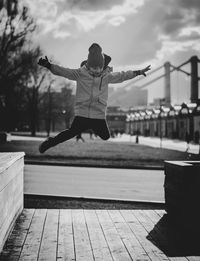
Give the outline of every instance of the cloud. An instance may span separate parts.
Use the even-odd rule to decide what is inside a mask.
[[[159,59],[157,60],[162,60],[166,59],[166,57],[172,56],[174,54],[178,52],[182,52],[187,50],[187,49],[192,47],[193,45],[194,44],[192,40],[190,41],[185,41],[181,42],[177,41],[171,41],[165,40],[167,41],[163,41],[161,49],[158,52],[157,50],[156,57]]]
[[[128,55],[128,51],[125,55],[126,61],[134,60],[138,63],[143,62],[146,56],[146,60],[153,60],[161,63],[163,61],[177,52],[182,52],[183,54],[188,50],[199,52],[200,28],[199,18],[200,10],[200,1],[172,0],[158,0],[160,1],[148,0],[142,7],[136,16],[132,23],[132,27],[135,26],[139,28],[131,31],[131,26],[128,27],[128,31],[122,24],[122,34],[132,43],[132,47],[133,52]],[[127,49],[131,50],[130,47],[127,44]],[[131,41],[131,35],[134,40]],[[121,39],[124,39],[121,34]],[[141,43],[139,44],[138,38]]]
[[[58,0],[50,0],[52,1],[44,0],[38,0],[34,1],[28,0],[23,0],[24,4],[29,7],[29,10],[31,14],[34,18],[40,18],[47,19],[54,18],[57,16],[58,12]]]
[[[62,31],[58,30],[60,31],[54,31],[54,37],[57,38],[61,38],[62,39],[67,37],[70,36],[70,33],[66,31]]]
[[[117,5],[121,5],[123,4],[125,0],[100,0],[102,1],[96,0],[69,0],[64,3],[65,7],[73,9],[96,11],[97,10],[105,10],[110,9],[114,6]]]
[[[200,9],[200,4],[199,0],[189,0],[191,1],[185,0],[179,0],[177,1],[179,6],[184,8],[187,9],[191,9],[189,10],[194,9]]]
[[[40,34],[38,34],[39,41],[49,48],[51,52],[55,52],[55,56],[58,55],[58,60],[64,61],[68,64],[78,64],[79,59],[83,56],[85,50],[87,56],[87,47],[93,42],[99,42],[105,48],[105,52],[111,55],[113,59],[112,61],[116,68],[132,68],[133,65],[142,66],[146,63],[151,63],[156,66],[171,58],[178,52],[183,55],[189,50],[198,52],[200,33],[199,19],[200,15],[200,1],[187,0],[161,0],[157,1],[153,0],[104,0],[100,1],[94,0],[37,0],[33,1],[29,0],[24,0],[30,6],[30,10],[37,19],[37,22],[40,29]],[[62,55],[62,44],[64,48],[73,50],[73,55],[66,53],[66,55]],[[59,45],[59,49],[55,47]]]
[[[156,53],[156,57],[160,62],[166,59],[170,59],[178,53],[181,53],[182,57],[182,62],[189,57],[186,58],[186,54],[188,54],[188,50],[193,56],[195,52],[199,54],[200,27],[199,23],[200,5],[200,1],[191,1],[179,0],[177,1],[170,1],[170,5],[166,5],[165,1],[162,1],[160,8],[163,7],[162,11],[159,9],[162,14],[162,18],[159,18],[160,21],[157,27],[159,38],[162,44],[160,49]]]
[[[40,28],[40,33],[44,35],[51,32],[55,38],[59,35],[59,29],[62,35],[68,37],[68,36],[77,37],[75,36],[83,31],[88,32],[94,29],[99,26],[108,23],[114,26],[118,26],[125,21],[126,17],[137,12],[139,8],[143,5],[145,0],[111,0],[109,1],[105,0],[101,1],[95,0],[72,0],[68,1],[60,0],[54,0],[50,1],[46,0],[38,0],[34,1],[28,0],[24,0],[25,4],[29,6],[31,14],[35,17]],[[65,30],[61,29],[65,24]],[[70,28],[69,24],[73,24],[74,25]],[[63,32],[66,31],[66,34]]]
[[[195,27],[199,27],[200,9],[200,1],[198,0],[194,0],[190,1],[186,0],[169,1],[169,4],[166,4],[166,1],[162,0],[158,11],[162,13],[161,21],[159,25],[160,32],[169,36],[172,37],[170,38],[176,37],[177,32],[178,34],[185,28]]]
[[[119,16],[111,18],[108,22],[112,25],[114,26],[118,26],[122,24],[124,21],[125,23],[125,18],[122,16]]]

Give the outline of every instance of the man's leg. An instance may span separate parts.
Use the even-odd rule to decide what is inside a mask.
[[[100,138],[104,140],[108,140],[110,137],[110,133],[106,120],[102,119],[94,119],[90,120],[92,121],[92,128],[95,134],[99,136]]]
[[[51,137],[46,140],[40,145],[39,149],[40,153],[43,153],[50,148],[55,146],[58,144],[68,140],[76,136],[88,128],[88,119],[86,118],[81,117],[77,116],[78,117],[75,117],[70,128],[71,129],[67,129],[61,132],[57,135],[55,137]]]

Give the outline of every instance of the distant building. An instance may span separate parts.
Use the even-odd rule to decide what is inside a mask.
[[[126,133],[133,135],[137,133],[144,136],[157,137],[163,137],[172,139],[176,139],[185,140],[187,135],[189,135],[191,141],[193,141],[198,144],[200,144],[200,99],[195,103],[183,103],[179,105],[161,106],[150,107],[141,109],[132,109],[127,113],[126,126]]]
[[[133,86],[128,89],[126,88],[120,88],[120,87],[116,89],[112,88],[109,88],[109,97],[108,102],[109,106],[119,106],[123,108],[136,107],[143,106],[147,106],[148,95],[148,91],[140,88],[141,87],[135,87]]]
[[[136,87],[134,88],[133,89],[134,93],[132,93],[132,106],[145,106],[147,105],[148,97],[148,91],[140,88],[141,87]]]
[[[166,105],[165,98],[154,98],[153,102],[148,105],[154,107],[152,106],[156,107],[154,106]]]

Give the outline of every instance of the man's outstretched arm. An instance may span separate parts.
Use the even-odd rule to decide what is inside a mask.
[[[109,74],[109,81],[107,82],[112,83],[120,83],[124,81],[132,79],[139,75],[141,75],[146,76],[146,72],[150,70],[151,69],[151,65],[148,66],[141,70],[131,71],[133,70],[118,72],[114,72]]]
[[[53,74],[67,78],[70,80],[77,80],[79,76],[79,70],[77,69],[72,69],[66,68],[50,63],[46,55],[45,58],[46,59],[40,58],[38,63],[39,65],[44,67],[50,70]]]

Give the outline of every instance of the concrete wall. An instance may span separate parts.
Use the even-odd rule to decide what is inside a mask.
[[[200,232],[200,188],[200,161],[165,161],[165,180],[164,184],[165,192],[165,205],[167,212],[171,217],[175,221],[186,229],[191,231],[195,230]]]
[[[0,153],[0,251],[1,251],[9,233],[12,229],[16,219],[21,212],[23,208],[23,199],[24,177],[24,152],[15,153]]]

